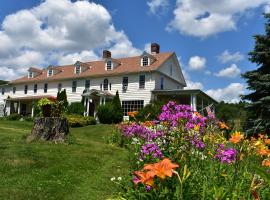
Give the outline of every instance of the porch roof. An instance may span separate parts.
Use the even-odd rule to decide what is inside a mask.
[[[14,101],[23,101],[38,100],[44,98],[52,99],[56,99],[56,97],[51,95],[40,95],[38,96],[34,96],[18,97],[9,97],[5,100]]]
[[[206,98],[212,100],[210,101],[214,101],[212,102],[216,104],[219,102],[217,101],[204,92],[198,89],[174,89],[172,90],[155,90],[151,91],[155,94],[160,95],[186,95],[193,94],[200,95]]]
[[[112,98],[114,95],[109,92],[105,91],[98,90],[94,89],[90,89],[92,90],[89,90],[82,94],[82,96],[87,97],[93,96],[106,97]]]

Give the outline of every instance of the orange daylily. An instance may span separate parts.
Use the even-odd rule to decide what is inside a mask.
[[[154,122],[152,121],[146,121],[142,124],[145,126],[149,127],[154,126]]]
[[[133,173],[135,173],[135,174],[138,178],[138,180],[134,181],[135,184],[142,183],[146,185],[153,186],[154,183],[152,174],[148,172],[137,171]]]
[[[264,142],[266,145],[270,145],[270,139],[265,139]]]
[[[239,132],[234,132],[236,133],[232,134],[230,139],[228,140],[231,142],[235,144],[239,143],[244,137],[244,135]]]
[[[195,115],[201,118],[202,118],[202,115],[198,112],[197,111],[193,113],[195,114]]]
[[[223,122],[219,122],[219,125],[220,129],[224,129],[229,130],[230,128]]]
[[[259,148],[257,151],[258,154],[264,156],[270,154],[270,151],[266,148]]]
[[[270,167],[270,158],[266,159],[262,161],[262,166]]]
[[[133,117],[135,117],[138,113],[138,111],[131,111],[133,112],[128,112],[128,116]]]
[[[152,175],[155,175],[161,178],[161,179],[165,179],[167,177],[165,176],[172,177],[173,172],[173,168],[174,169],[179,167],[179,165],[172,163],[170,159],[166,158],[163,159],[163,160],[157,163],[153,164],[149,164],[144,166],[144,170],[148,170]]]

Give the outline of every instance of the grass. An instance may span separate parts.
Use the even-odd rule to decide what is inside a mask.
[[[75,139],[75,143],[70,145],[63,144],[43,143],[26,143],[24,138],[30,131],[33,124],[29,122],[9,121],[0,121],[0,199],[32,199],[90,199],[105,199],[118,192],[119,188],[109,179],[114,176],[122,176],[128,172],[127,152],[125,150],[106,144],[104,138],[112,132],[114,126],[106,125],[98,125],[81,128],[71,129],[71,133]]]

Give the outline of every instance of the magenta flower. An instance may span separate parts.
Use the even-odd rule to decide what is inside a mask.
[[[217,153],[214,158],[217,158],[221,163],[225,163],[230,164],[235,161],[236,161],[237,155],[238,151],[232,148],[225,149],[224,144],[221,144],[217,150]]]
[[[144,160],[145,158],[149,156],[153,156],[155,158],[161,158],[159,159],[163,158],[163,155],[159,147],[154,143],[150,143],[148,144],[144,144],[141,148],[141,150],[140,159]]]

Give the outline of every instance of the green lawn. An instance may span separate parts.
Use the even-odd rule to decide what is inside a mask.
[[[113,126],[107,125],[98,125],[81,128],[71,129],[71,133],[76,140],[75,144],[68,145],[62,144],[36,143],[27,144],[24,138],[30,131],[33,124],[29,122],[5,121],[0,121],[0,199],[29,199],[33,200],[38,199],[55,199],[59,200],[66,199],[70,199],[74,200],[81,199],[105,199],[118,192],[119,188],[109,179],[114,176],[121,176],[127,173],[128,165],[127,152],[123,149],[111,146],[105,143],[104,137],[110,134],[113,130]]]

